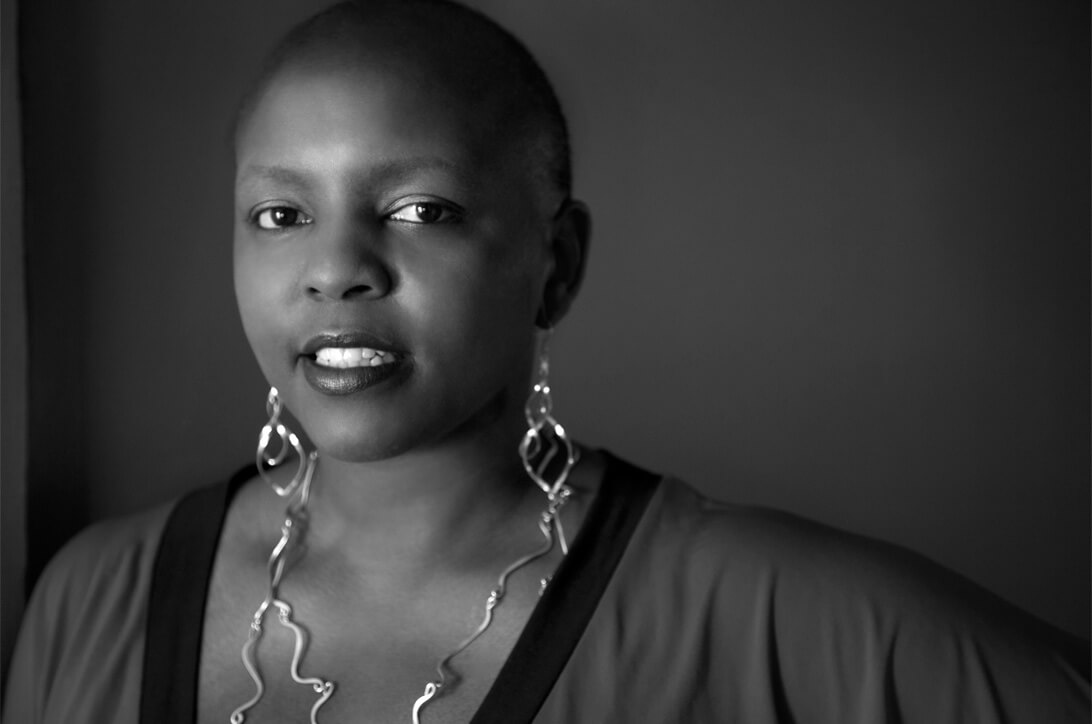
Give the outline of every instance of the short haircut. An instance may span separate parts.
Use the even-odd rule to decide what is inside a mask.
[[[252,111],[272,77],[283,68],[309,51],[340,43],[352,43],[363,31],[377,20],[420,11],[435,11],[496,43],[499,52],[489,57],[487,62],[510,80],[515,87],[501,88],[501,92],[514,91],[519,97],[521,119],[526,129],[523,140],[533,171],[546,185],[548,189],[566,199],[571,196],[572,178],[571,153],[567,123],[554,89],[543,70],[528,49],[514,35],[480,12],[452,0],[344,0],[303,21],[290,30],[272,50],[258,79],[244,98],[234,123],[237,131]]]

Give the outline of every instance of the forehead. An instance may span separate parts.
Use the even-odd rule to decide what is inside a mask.
[[[366,63],[355,59],[352,63],[338,62],[296,64],[282,68],[269,79],[241,125],[236,138],[236,154],[240,166],[257,157],[301,162],[331,160],[349,155],[377,158],[428,155],[461,166],[486,166],[503,159],[511,144],[499,141],[495,129],[505,128],[503,109],[486,97],[473,97],[451,79],[423,64]]]

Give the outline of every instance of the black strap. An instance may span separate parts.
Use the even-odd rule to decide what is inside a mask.
[[[518,724],[532,721],[570,658],[661,479],[604,452],[607,462],[602,484],[573,545],[535,609],[471,724]],[[196,720],[201,646],[205,610],[212,567],[228,504],[239,487],[256,473],[252,465],[237,472],[228,483],[204,488],[184,497],[173,510],[164,529],[154,565],[148,612],[140,714],[140,724],[193,724]]]
[[[213,563],[228,504],[239,487],[257,472],[252,465],[235,473],[229,482],[202,488],[184,497],[171,512],[161,537],[154,564],[147,616],[140,710],[140,724],[194,724],[196,716],[200,655],[206,601]]]
[[[520,724],[532,722],[565,666],[589,622],[660,480],[658,476],[605,453],[607,468],[598,494],[571,549],[533,613],[471,724]]]

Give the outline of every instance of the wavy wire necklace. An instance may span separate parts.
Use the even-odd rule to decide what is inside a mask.
[[[255,686],[252,697],[233,711],[229,720],[231,724],[244,724],[247,712],[263,698],[266,688],[254,653],[262,636],[265,617],[270,608],[276,609],[278,622],[293,634],[294,645],[289,674],[297,684],[309,686],[317,696],[310,710],[310,724],[318,724],[318,712],[333,695],[336,687],[333,681],[318,677],[301,675],[299,668],[307,647],[307,633],[292,617],[292,607],[279,596],[279,588],[291,555],[297,551],[306,532],[311,485],[318,459],[317,452],[305,453],[300,440],[279,421],[282,408],[276,389],[272,387],[266,404],[270,418],[260,433],[257,454],[258,469],[279,495],[289,499],[279,540],[273,548],[267,564],[268,584],[266,595],[252,616],[247,639],[241,650],[243,663]],[[539,363],[538,378],[525,408],[528,430],[520,444],[519,451],[526,472],[546,495],[547,504],[537,520],[544,541],[539,548],[515,560],[504,569],[486,598],[484,614],[480,625],[454,649],[437,662],[436,677],[425,684],[424,691],[412,707],[412,724],[420,724],[421,713],[427,704],[457,684],[459,676],[450,663],[483,635],[493,622],[494,612],[505,599],[508,579],[513,573],[550,553],[557,539],[563,556],[568,554],[568,545],[559,516],[560,510],[572,495],[572,489],[564,483],[578,458],[578,450],[568,438],[563,428],[552,416],[547,360],[544,354]],[[266,471],[283,463],[291,447],[299,457],[299,468],[289,485],[279,486],[267,477]],[[561,449],[565,452],[562,468],[553,481],[545,480],[546,470]],[[270,456],[267,452],[274,431],[282,442],[278,454]],[[539,597],[543,594],[550,580],[549,576],[540,580]],[[544,441],[543,431],[551,432],[549,442]]]

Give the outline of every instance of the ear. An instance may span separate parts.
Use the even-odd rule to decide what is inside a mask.
[[[543,329],[549,329],[558,323],[566,314],[580,287],[584,274],[589,249],[591,229],[591,217],[587,205],[580,201],[569,199],[563,203],[552,221],[551,234],[552,269],[544,287],[542,304],[536,318],[536,326]]]

